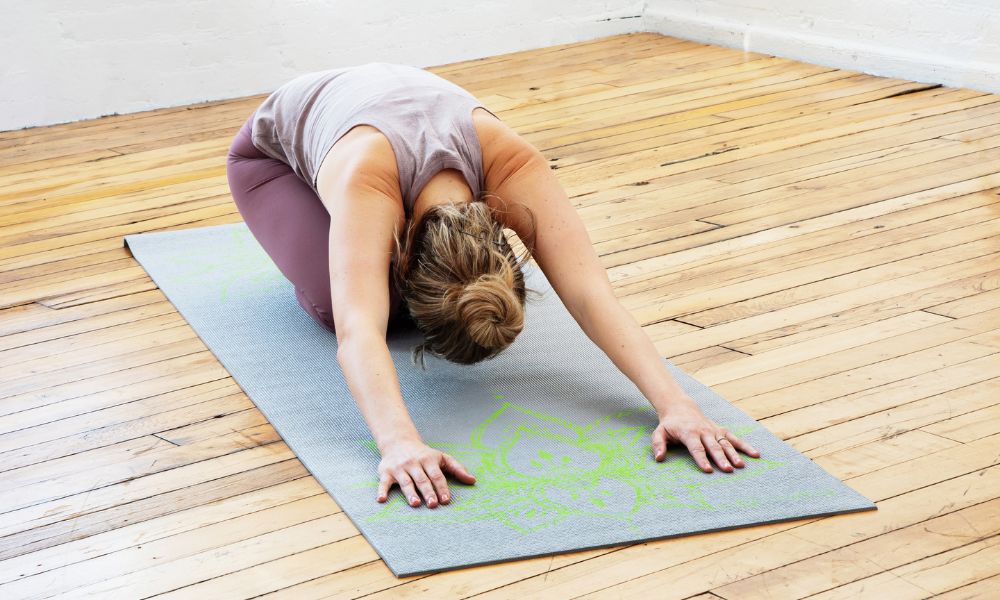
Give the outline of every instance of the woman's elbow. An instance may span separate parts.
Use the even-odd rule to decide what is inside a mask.
[[[337,354],[338,362],[348,355],[353,354],[355,350],[365,351],[374,343],[385,343],[385,326],[380,326],[371,319],[365,318],[345,318],[336,320]]]

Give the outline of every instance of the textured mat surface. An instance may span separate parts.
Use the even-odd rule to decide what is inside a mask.
[[[380,456],[336,362],[336,335],[311,320],[298,305],[291,286],[242,223],[193,229],[128,235],[124,243],[319,482],[324,486],[397,576],[798,518],[873,509],[873,504],[799,453],[708,388],[665,360],[666,366],[709,416],[751,442],[763,455],[732,474],[701,472],[682,448],[673,448],[662,464],[651,458],[649,436],[656,424],[656,413],[637,389],[583,333],[537,268],[526,268],[527,287],[544,293],[544,300],[528,300],[526,328],[512,346],[493,360],[466,367],[429,357],[424,373],[410,363],[408,350],[420,340],[417,330],[390,331],[389,344],[409,411],[426,443],[455,456],[478,477],[471,487],[449,478],[453,502],[434,508],[408,506],[395,485],[387,504],[374,501]]]

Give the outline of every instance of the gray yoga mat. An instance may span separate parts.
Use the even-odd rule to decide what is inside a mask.
[[[874,509],[874,504],[823,470],[711,390],[665,360],[666,367],[709,416],[754,444],[763,455],[735,473],[701,473],[683,448],[674,447],[662,464],[652,458],[649,445],[657,414],[640,392],[584,334],[536,266],[525,267],[527,286],[544,294],[542,300],[528,298],[525,329],[508,349],[492,360],[465,367],[428,356],[424,373],[410,363],[409,350],[421,339],[415,328],[390,330],[388,342],[408,409],[425,442],[456,457],[478,477],[471,487],[448,478],[453,502],[432,509],[408,506],[395,485],[387,503],[375,502],[379,453],[336,363],[336,335],[315,322],[298,306],[293,289],[242,223],[125,236],[124,241],[147,272],[320,483],[324,486],[397,576],[779,521]]]

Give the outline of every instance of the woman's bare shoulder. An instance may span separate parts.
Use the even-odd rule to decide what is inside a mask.
[[[476,128],[483,157],[483,172],[487,185],[501,181],[529,155],[536,151],[535,147],[508,125],[485,110],[472,110],[473,122]]]
[[[487,188],[493,189],[521,166],[526,159],[538,152],[535,147],[512,128],[485,110],[473,110],[473,119],[480,142],[482,154],[484,177]]]
[[[339,139],[330,150],[322,162],[317,177],[317,187],[322,197],[325,190],[335,189],[339,191],[345,186],[350,185],[365,184],[382,189],[388,194],[400,197],[397,164],[392,146],[386,137],[375,127],[368,125],[356,125]]]
[[[472,111],[473,123],[483,148],[484,155],[490,149],[489,146],[496,142],[501,142],[510,138],[519,137],[508,125],[483,107],[477,107]]]

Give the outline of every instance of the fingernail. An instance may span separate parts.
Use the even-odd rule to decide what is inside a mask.
[[[417,497],[411,497],[410,502],[412,503],[410,504],[415,504],[419,503],[419,501]]]
[[[447,502],[451,496],[445,495],[442,496],[442,501],[443,501]]]

